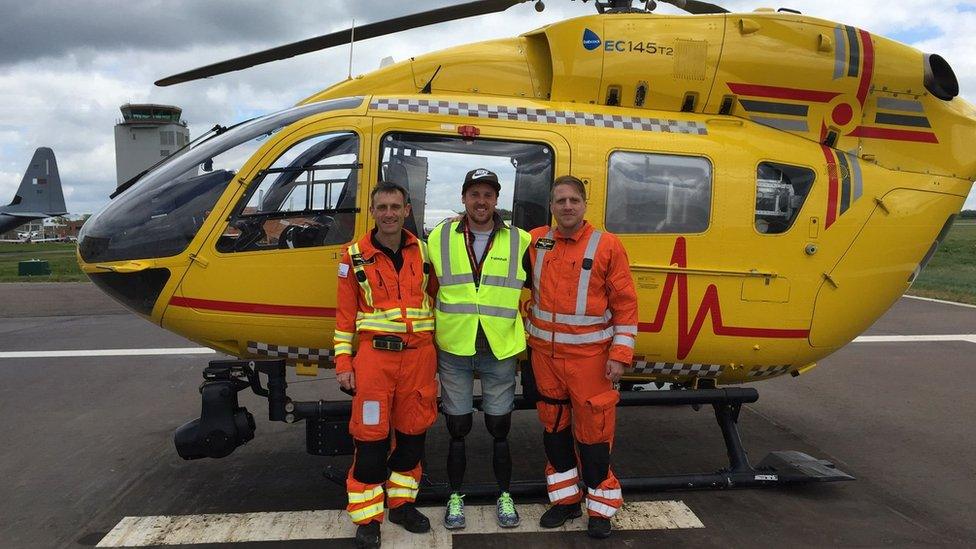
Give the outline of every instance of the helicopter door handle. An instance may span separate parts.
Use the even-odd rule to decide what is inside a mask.
[[[132,261],[118,265],[111,265],[99,264],[95,265],[96,268],[110,271],[118,273],[134,273],[143,271],[153,267],[153,262],[143,261]]]
[[[209,261],[200,257],[194,253],[189,254],[189,259],[194,262],[198,263],[202,268],[206,268],[209,264]]]
[[[822,273],[823,278],[829,283],[836,289],[839,289],[839,284],[827,273]]]

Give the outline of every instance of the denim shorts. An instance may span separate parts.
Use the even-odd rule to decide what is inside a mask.
[[[504,415],[513,411],[516,382],[516,370],[517,356],[499,360],[489,351],[478,351],[474,356],[460,356],[438,350],[438,373],[441,389],[441,406],[444,413],[450,415],[465,415],[473,412],[473,398],[474,372],[478,372],[480,378],[482,393],[482,410],[489,415]]]

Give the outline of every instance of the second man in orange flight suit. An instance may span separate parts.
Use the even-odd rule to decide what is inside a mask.
[[[581,515],[580,503],[584,495],[578,487],[581,476],[586,489],[585,498],[589,521],[587,533],[592,537],[605,538],[611,534],[610,519],[623,504],[620,485],[610,466],[610,453],[615,431],[615,407],[620,397],[614,386],[632,360],[637,326],[637,299],[625,249],[615,235],[597,230],[583,219],[586,209],[586,196],[584,184],[574,176],[556,178],[551,193],[551,211],[556,221],[556,228],[541,227],[531,231],[530,257],[533,271],[533,305],[528,328],[533,370],[541,399],[537,404],[538,414],[544,426],[544,444],[547,462],[545,471],[549,498],[553,505],[540,519],[541,527],[554,528]]]

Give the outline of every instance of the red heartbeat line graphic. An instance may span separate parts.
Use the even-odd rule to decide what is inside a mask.
[[[687,273],[668,273],[654,321],[650,323],[638,323],[638,332],[658,333],[662,331],[676,283],[678,295],[678,338],[677,359],[684,359],[693,348],[704,324],[706,315],[711,314],[713,334],[721,336],[776,338],[808,338],[809,330],[738,327],[725,325],[722,319],[718,291],[715,285],[709,285],[705,292],[690,329],[688,325],[688,288]],[[686,252],[686,240],[680,236],[675,243],[670,264],[683,268],[687,267]]]

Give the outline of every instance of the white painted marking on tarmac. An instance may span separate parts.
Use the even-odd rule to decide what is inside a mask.
[[[111,349],[77,350],[35,351],[8,351],[0,352],[0,358],[53,358],[76,357],[125,356],[185,355],[214,354],[218,352],[208,348],[198,347],[189,347],[185,348],[159,348],[137,349]]]
[[[334,539],[352,539],[355,535],[355,527],[344,510],[269,512],[256,513],[167,516],[126,517],[98,543],[97,547],[129,547],[163,545],[240,543],[247,542]],[[432,530],[426,534],[412,534],[385,520],[382,527],[382,540],[385,545],[395,547],[411,546],[435,549],[452,547],[452,535],[562,531],[581,531],[586,529],[586,517],[571,521],[559,528],[548,530],[540,528],[537,522],[547,507],[541,504],[518,505],[522,525],[513,529],[503,529],[496,524],[494,505],[467,506],[465,510],[467,527],[459,531],[448,531],[441,525],[442,507],[429,507],[420,509],[432,520]],[[697,516],[682,501],[644,501],[626,503],[613,519],[616,530],[647,530],[705,528]]]
[[[861,336],[852,341],[855,343],[893,343],[916,342],[942,342],[959,341],[976,343],[976,334],[956,334],[952,335],[896,335],[874,336]]]
[[[202,347],[188,347],[184,348],[111,349],[76,350],[32,351],[0,351],[0,359],[27,358],[63,358],[86,357],[123,356],[195,355],[218,354],[215,350]],[[859,336],[852,343],[895,343],[918,342],[938,342],[959,341],[976,343],[976,334],[947,334],[943,335],[897,335],[875,336]]]
[[[928,298],[919,296],[907,295],[903,295],[903,297],[918,300],[951,305],[963,307],[968,308],[972,308],[976,309],[976,305],[945,300],[941,300],[932,298]]]

